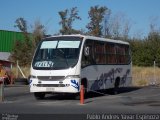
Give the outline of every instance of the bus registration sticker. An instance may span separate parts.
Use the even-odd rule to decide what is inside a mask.
[[[36,62],[34,66],[37,67],[53,67],[54,63],[51,61],[38,61],[40,62]]]

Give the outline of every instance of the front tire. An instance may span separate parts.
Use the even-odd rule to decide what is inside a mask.
[[[44,99],[45,95],[45,93],[41,92],[35,92],[34,95],[37,100],[41,100]]]
[[[82,80],[81,85],[83,85],[84,89],[84,99],[87,98],[87,80],[83,79],[85,80]],[[75,98],[76,100],[80,100],[80,92],[76,94]]]

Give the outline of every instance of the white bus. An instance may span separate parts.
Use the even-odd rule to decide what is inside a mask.
[[[43,99],[45,96],[45,94],[52,93],[80,93],[80,85],[83,84],[85,88],[85,92],[111,88],[116,88],[131,85],[131,59],[129,43],[124,41],[101,38],[97,37],[80,35],[63,35],[59,36],[48,37],[42,40],[39,44],[34,55],[31,66],[30,87],[30,92],[33,92],[37,99]]]

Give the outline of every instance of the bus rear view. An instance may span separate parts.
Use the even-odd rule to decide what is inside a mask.
[[[43,39],[39,44],[36,50],[31,66],[30,87],[30,92],[33,92],[36,98],[38,99],[42,99],[44,98],[46,93],[78,93],[80,89],[79,80],[80,82],[80,66],[81,68],[80,61],[80,55],[81,45],[83,38],[84,37],[78,36],[61,36],[57,37],[51,37]]]

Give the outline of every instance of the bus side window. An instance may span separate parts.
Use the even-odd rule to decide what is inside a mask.
[[[116,56],[115,45],[113,44],[107,43],[106,46],[106,64],[116,64]]]
[[[123,45],[117,45],[116,55],[117,57],[117,64],[128,64],[130,60],[129,57],[130,57],[129,52],[129,46]]]
[[[94,50],[95,52],[94,51],[95,55],[96,60],[95,58],[96,64],[105,64],[106,63],[105,52],[105,48],[104,44],[105,46],[104,42],[95,42]]]
[[[92,51],[93,47],[94,41],[90,40],[86,40],[86,42],[83,48],[82,61],[81,66],[84,67],[89,65],[94,64],[94,58],[93,60],[94,55],[93,57],[93,51],[92,53],[93,49]]]

